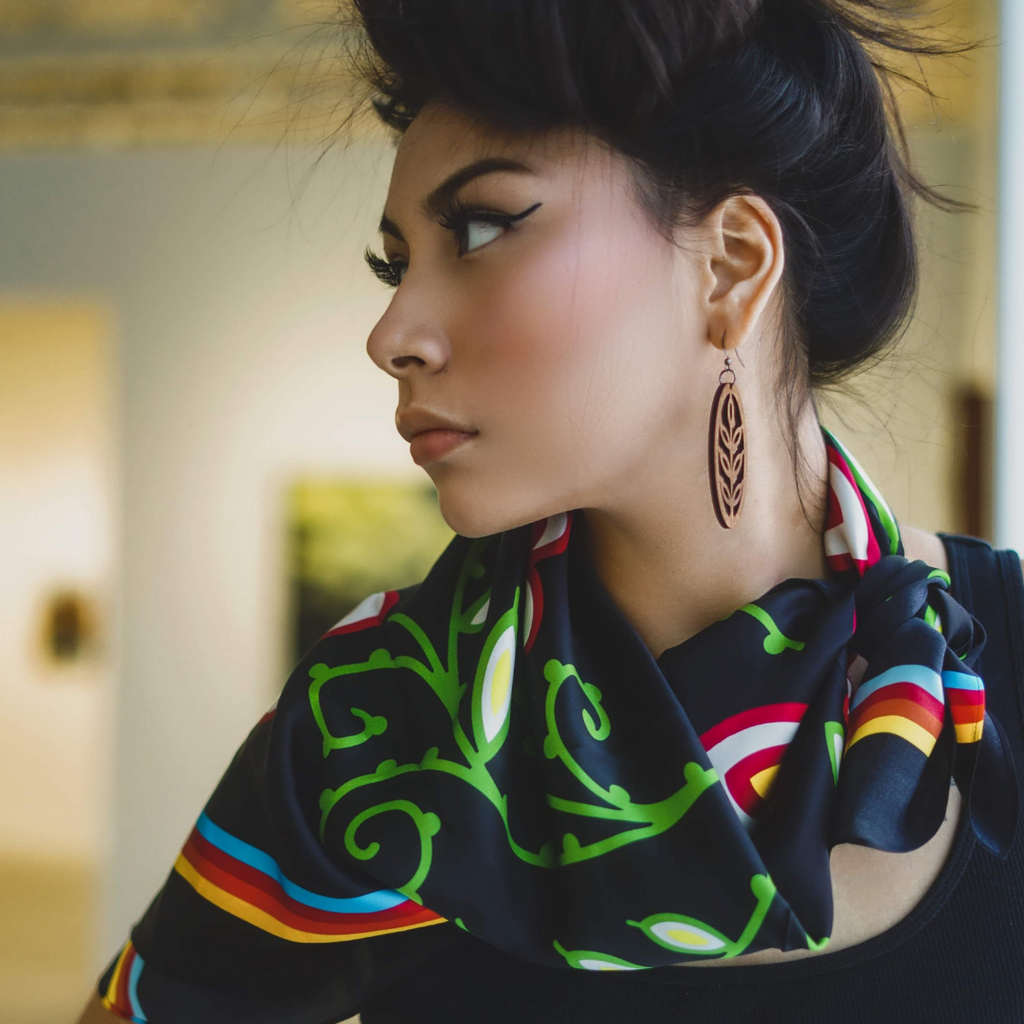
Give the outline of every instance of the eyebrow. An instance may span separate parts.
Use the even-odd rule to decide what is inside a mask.
[[[432,219],[437,219],[459,190],[473,180],[483,175],[498,172],[536,173],[534,169],[525,163],[508,158],[488,157],[471,163],[456,171],[428,194],[421,202],[420,207],[425,216]],[[380,233],[387,233],[404,243],[405,239],[397,225],[387,215],[382,215],[379,226]]]

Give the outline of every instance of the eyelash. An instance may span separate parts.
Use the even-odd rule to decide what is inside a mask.
[[[464,255],[461,245],[461,232],[470,222],[479,221],[498,225],[508,229],[516,222],[526,217],[542,204],[538,202],[520,214],[511,215],[482,210],[467,206],[455,197],[441,212],[438,218],[438,224],[456,235],[460,256]],[[374,252],[368,247],[364,254],[364,259],[373,274],[386,285],[395,288],[401,283],[396,267],[404,266],[404,261],[389,261]]]

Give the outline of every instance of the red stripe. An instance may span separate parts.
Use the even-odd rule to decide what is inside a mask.
[[[535,566],[531,564],[528,569],[527,578],[527,584],[530,590],[532,602],[532,614],[529,634],[524,648],[525,653],[529,653],[539,630],[544,606],[543,590],[540,578]]]
[[[952,706],[960,706],[969,705],[984,706],[985,700],[984,690],[969,690],[949,687],[945,689],[945,695],[948,703]]]
[[[722,740],[735,733],[753,726],[776,721],[799,722],[807,708],[807,704],[791,702],[785,702],[752,708],[734,715],[719,723],[699,736],[705,750],[709,750]]]
[[[861,562],[847,557],[847,561],[855,567],[861,576],[866,569],[880,560],[881,552],[863,496],[851,469],[842,455],[832,444],[826,443],[828,460],[847,478],[856,496],[864,521],[868,537],[866,562]],[[834,492],[834,488],[830,485],[827,530],[844,522],[842,508]],[[832,556],[827,559],[834,570],[848,567],[838,565],[843,556]]]
[[[779,764],[788,745],[783,744],[756,751],[736,763],[725,773],[725,782],[734,799],[745,812],[753,816],[755,812],[764,802],[763,798],[759,795],[750,782],[751,776],[771,766]]]
[[[132,1015],[129,993],[129,983],[131,970],[136,954],[133,946],[129,943],[127,952],[124,958],[119,976],[116,997],[116,1004],[118,1009]]]
[[[332,924],[357,918],[362,915],[348,915],[302,904],[288,896],[278,881],[257,869],[234,858],[208,841],[197,830],[190,838],[185,850],[186,856],[196,869],[206,876],[205,866],[212,865],[226,876],[237,879],[241,883],[264,893],[271,903],[266,902],[259,904],[270,912],[271,905],[276,905],[298,917],[325,924]],[[241,893],[226,886],[220,886],[241,897]]]
[[[826,530],[827,531],[843,524],[843,513],[841,505],[835,495],[833,486],[829,483],[829,499],[827,513]],[[833,446],[827,444],[827,457],[830,464],[835,464],[847,477],[855,488],[855,484],[847,468],[839,457]]]
[[[190,841],[183,852],[190,863],[203,877],[245,902],[266,912],[281,922],[294,928],[319,934],[341,934],[362,933],[383,928],[415,918],[425,909],[410,900],[383,911],[350,914],[309,907],[288,897],[277,882],[261,872],[236,860],[198,837],[205,846],[204,851]],[[429,918],[437,917],[430,911],[425,911]]]
[[[537,562],[561,553],[567,548],[572,522],[572,511],[566,513],[565,527],[560,535],[539,548],[533,548],[547,527],[548,519],[539,520],[534,523],[531,533],[531,549],[528,560],[527,579],[533,605],[530,629],[524,645],[524,652],[529,653],[534,643],[542,621],[544,606],[543,586],[536,566]]]
[[[559,536],[548,542],[540,548],[533,550],[531,546],[538,541],[546,528],[547,519],[538,522],[531,540],[530,562],[535,563],[540,560],[551,557],[564,551],[568,544],[572,521],[572,512],[568,511],[566,515],[566,522],[564,530]]]
[[[838,554],[827,556],[827,561],[829,568],[833,571],[837,572],[849,570],[856,570],[857,564],[849,552],[843,552]]]
[[[944,705],[931,696],[926,690],[917,684],[908,682],[900,682],[886,685],[873,692],[851,711],[852,719],[857,720],[862,715],[862,711],[880,702],[896,699],[906,700],[922,707],[941,722],[944,716]]]
[[[297,916],[327,924],[342,922],[376,922],[385,923],[405,917],[418,904],[408,900],[391,908],[370,912],[351,912],[330,911],[309,906],[293,899],[284,891],[279,882],[266,874],[236,859],[206,840],[195,830],[189,842],[202,860],[216,867],[227,876],[236,878],[243,883],[261,891],[283,909]],[[199,870],[199,866],[189,857],[190,862]]]
[[[194,848],[186,847],[182,854],[204,878],[248,905],[264,911],[280,922],[298,930],[318,934],[342,934],[354,930],[350,925],[334,926],[293,913],[264,891],[224,871],[201,856]]]

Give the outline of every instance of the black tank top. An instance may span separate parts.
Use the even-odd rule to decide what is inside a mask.
[[[1019,827],[1006,861],[999,861],[977,844],[962,813],[950,854],[934,884],[907,917],[877,937],[844,949],[783,963],[707,968],[666,967],[634,972],[589,972],[541,967],[515,959],[450,924],[432,927],[429,952],[415,931],[374,939],[377,954],[388,944],[392,956],[376,956],[362,979],[371,994],[360,1005],[362,1024],[625,1024],[636,1021],[645,1024],[866,1024],[877,1021],[910,1024],[1018,1024],[1024,1023],[1024,827]],[[985,683],[987,706],[1006,729],[1024,801],[1024,588],[1018,554],[967,536],[940,534],[949,556],[952,595],[984,624],[988,639],[977,668]]]

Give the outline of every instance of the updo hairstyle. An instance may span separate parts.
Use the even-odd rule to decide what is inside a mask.
[[[897,0],[350,0],[360,44],[350,52],[356,74],[368,87],[377,116],[399,135],[429,101],[444,100],[500,129],[541,133],[563,127],[584,129],[630,160],[637,201],[666,239],[681,226],[695,225],[730,194],[755,193],[766,201],[781,222],[785,249],[779,395],[796,472],[799,458],[793,441],[798,414],[815,393],[878,361],[905,329],[917,293],[918,267],[910,199],[914,195],[947,211],[972,207],[941,195],[913,174],[892,83],[908,78],[881,55],[948,55],[966,51],[970,44],[938,42],[910,29],[911,5]]]

